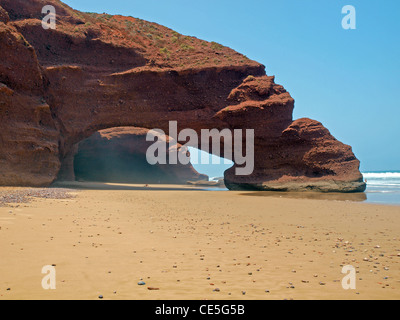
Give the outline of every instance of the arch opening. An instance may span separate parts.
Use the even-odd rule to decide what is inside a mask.
[[[189,147],[190,159],[189,164],[162,164],[150,165],[146,157],[147,148],[155,142],[145,140],[149,129],[133,127],[118,127],[98,131],[91,136],[76,144],[64,159],[62,169],[58,181],[76,181],[143,184],[185,184],[190,183],[194,184],[211,181],[210,185],[219,181],[218,186],[224,187],[222,179],[225,170],[233,165],[232,161],[215,156],[195,148]]]
[[[231,168],[235,163],[231,160],[211,154],[205,151],[197,149],[198,148],[189,147],[189,151],[191,155],[191,163],[197,171],[202,173],[208,175],[210,181],[217,181],[223,179],[225,171]]]

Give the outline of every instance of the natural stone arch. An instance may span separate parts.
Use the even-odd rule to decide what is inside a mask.
[[[266,76],[264,66],[220,45],[181,35],[167,28],[138,19],[80,13],[56,0],[46,1],[55,6],[59,13],[57,30],[44,30],[35,11],[43,1],[0,0],[0,4],[9,14],[11,20],[1,19],[6,23],[0,23],[1,40],[0,65],[0,101],[3,107],[1,112],[3,131],[0,137],[0,184],[15,185],[48,185],[56,178],[60,167],[60,162],[72,149],[75,144],[102,129],[125,126],[167,129],[170,120],[178,121],[178,129],[191,128],[198,132],[202,129],[255,129],[255,170],[250,176],[235,176],[233,167],[225,173],[225,182],[230,189],[343,191],[347,192],[363,191],[366,187],[359,169],[359,164],[350,147],[339,142],[318,122],[308,119],[292,120],[294,101],[282,86],[275,84],[273,77]]]

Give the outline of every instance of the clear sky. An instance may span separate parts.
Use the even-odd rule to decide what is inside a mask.
[[[352,146],[356,155],[361,161],[361,169],[365,171],[378,170],[400,170],[400,105],[399,100],[400,78],[400,0],[249,0],[245,1],[229,0],[207,0],[203,1],[169,0],[64,0],[69,6],[82,11],[129,15],[164,25],[184,34],[226,45],[265,65],[268,75],[275,75],[277,83],[284,85],[296,101],[294,118],[307,117],[321,121],[337,139]],[[343,5],[352,5],[357,9],[357,30],[344,30],[341,26]]]

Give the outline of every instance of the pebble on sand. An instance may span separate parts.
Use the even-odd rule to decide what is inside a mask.
[[[75,197],[70,193],[77,191],[75,190],[66,189],[60,188],[24,188],[26,189],[3,192],[0,191],[0,207],[5,206],[9,206],[10,204],[14,204],[29,203],[31,198],[57,199],[69,199]],[[10,209],[9,213],[12,214],[12,212]]]
[[[142,286],[146,284],[144,281],[139,281],[138,284],[140,286]]]

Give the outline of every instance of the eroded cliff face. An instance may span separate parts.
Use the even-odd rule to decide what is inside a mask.
[[[165,27],[130,17],[90,14],[75,11],[59,1],[23,0],[0,0],[1,57],[0,62],[0,110],[2,130],[0,134],[0,185],[46,185],[56,179],[62,161],[73,152],[74,145],[101,129],[125,126],[153,129],[160,128],[168,133],[168,123],[172,120],[178,122],[178,129],[191,128],[200,133],[200,129],[255,129],[255,170],[251,176],[236,176],[233,170],[228,170],[225,175],[227,186],[232,189],[301,190],[337,191],[351,192],[365,190],[365,185],[359,170],[359,164],[350,147],[339,142],[318,122],[308,119],[292,120],[294,101],[286,90],[265,74],[265,67],[226,47],[179,34]],[[41,8],[48,4],[54,5],[57,12],[57,30],[44,30],[41,25]]]
[[[59,154],[59,132],[52,117],[50,107],[44,98],[45,90],[45,80],[34,50],[20,33],[16,31],[13,27],[0,22],[0,146],[0,185],[36,185],[40,186],[48,185],[52,182],[60,167]]]
[[[233,190],[295,191],[342,192],[364,191],[366,186],[358,169],[359,162],[352,152],[351,147],[336,140],[322,124],[314,120],[306,119],[300,119],[291,123],[274,143],[267,141],[259,141],[255,148],[255,169],[252,175],[247,177],[234,176],[234,167],[225,172],[225,185]]]

